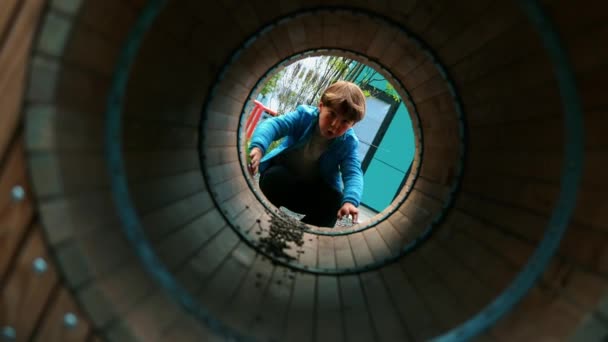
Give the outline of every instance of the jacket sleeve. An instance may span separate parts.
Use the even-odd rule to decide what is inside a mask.
[[[261,149],[263,155],[265,154],[268,147],[272,142],[288,135],[293,135],[296,127],[298,127],[302,118],[300,111],[296,111],[264,120],[257,126],[250,141],[249,151],[255,147],[257,147]]]
[[[341,161],[340,166],[344,186],[344,190],[342,204],[347,202],[351,203],[357,207],[359,206],[363,191],[363,187],[364,183],[363,178],[363,174],[358,156],[358,141],[356,138],[352,138],[349,142],[345,158]]]

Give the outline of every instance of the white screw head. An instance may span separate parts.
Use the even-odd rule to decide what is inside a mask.
[[[2,329],[2,337],[3,341],[12,341],[16,340],[16,332],[14,328],[10,326],[4,326]]]
[[[48,265],[44,258],[40,257],[37,257],[33,262],[33,267],[35,272],[40,274],[46,272],[48,269]]]
[[[76,326],[78,323],[78,317],[73,313],[69,312],[64,315],[64,323],[66,327],[71,329],[76,327]]]
[[[25,191],[23,187],[19,185],[17,185],[12,188],[11,193],[12,199],[17,202],[23,201],[25,198]]]

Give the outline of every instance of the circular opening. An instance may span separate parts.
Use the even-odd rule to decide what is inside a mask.
[[[273,204],[259,187],[260,172],[251,173],[250,166],[251,161],[250,152],[251,139],[260,134],[256,129],[258,125],[267,120],[273,121],[285,114],[297,112],[299,106],[304,105],[309,110],[318,110],[323,90],[338,80],[348,81],[357,85],[364,92],[366,105],[365,115],[361,121],[354,123],[352,129],[358,140],[357,160],[362,172],[363,189],[358,210],[358,223],[354,223],[351,216],[345,216],[330,227],[308,225],[305,229],[322,234],[345,233],[359,230],[383,219],[390,212],[389,208],[397,206],[406,199],[407,194],[400,196],[404,187],[410,188],[417,175],[417,168],[413,167],[415,158],[422,150],[417,116],[409,110],[401,94],[408,95],[400,84],[390,81],[395,78],[382,67],[362,56],[337,50],[314,50],[289,57],[270,70],[259,80],[241,114],[238,143],[241,166],[250,187],[262,203],[271,211],[277,211],[277,206]],[[265,156],[282,151],[264,163],[268,164],[277,163],[273,160],[286,160],[283,156],[310,140],[312,133],[297,140],[285,141],[295,137],[290,133],[273,141],[266,149]],[[305,219],[305,215],[296,208],[277,203],[280,211],[298,220]],[[297,170],[292,170],[293,177],[297,177]],[[316,121],[312,124],[317,127],[320,122]]]
[[[343,274],[375,269],[395,260],[420,245],[443,219],[451,206],[461,178],[464,159],[464,133],[463,112],[453,84],[430,50],[408,32],[379,19],[344,12],[344,22],[331,29],[340,32],[341,25],[351,25],[351,19],[362,20],[373,26],[390,28],[396,38],[381,55],[364,41],[335,41],[326,48],[314,39],[302,42],[297,48],[282,50],[280,28],[297,30],[303,22],[324,19],[305,15],[291,17],[268,29],[263,29],[236,51],[221,71],[205,103],[201,125],[200,156],[206,187],[219,211],[230,227],[245,241],[258,252],[278,263],[303,271],[320,274]],[[392,85],[410,115],[415,137],[416,149],[406,182],[389,206],[365,222],[350,227],[322,228],[303,224],[270,204],[256,188],[252,178],[248,176],[246,147],[247,121],[257,98],[268,81],[292,64],[309,57],[319,57],[323,55],[350,59],[373,69]],[[364,243],[368,238],[375,239],[384,246],[362,257],[354,264],[318,264],[316,259],[317,247],[323,245],[323,250],[337,255],[348,250],[353,243]]]

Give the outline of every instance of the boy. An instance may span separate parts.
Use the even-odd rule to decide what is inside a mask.
[[[318,107],[300,105],[295,112],[268,119],[259,124],[251,139],[249,148],[251,160],[249,170],[251,174],[255,174],[259,166],[260,174],[259,186],[268,200],[278,207],[283,206],[291,210],[305,215],[301,222],[319,226],[333,227],[338,219],[351,214],[353,222],[357,224],[359,206],[363,188],[363,177],[357,150],[358,140],[352,128],[354,124],[362,120],[365,114],[365,96],[358,86],[350,82],[338,81],[325,90]],[[281,145],[262,158],[269,146],[273,141],[286,136]]]

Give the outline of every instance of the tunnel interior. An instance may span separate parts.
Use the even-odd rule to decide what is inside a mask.
[[[100,334],[109,340],[193,340],[223,338],[270,340],[427,340],[432,338],[494,340],[583,339],[608,333],[603,295],[605,287],[606,202],[601,196],[608,188],[601,166],[606,164],[605,139],[600,128],[606,126],[605,99],[595,90],[607,52],[591,53],[603,23],[600,4],[589,2],[580,17],[573,17],[567,1],[495,1],[423,1],[349,2],[260,1],[203,3],[198,1],[82,1],[52,1],[44,12],[31,55],[29,77],[23,109],[29,171],[47,243],[72,294]],[[391,205],[371,221],[346,232],[310,227],[301,229],[263,203],[244,173],[239,133],[244,119],[241,114],[263,78],[283,62],[321,49],[374,64],[398,89],[417,127],[417,152],[410,178]],[[264,243],[277,234],[288,244],[279,253]]]

